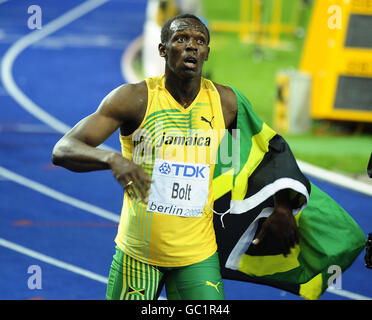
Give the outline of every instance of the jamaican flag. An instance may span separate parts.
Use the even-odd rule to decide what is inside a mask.
[[[328,280],[334,273],[332,268],[336,267],[343,271],[349,267],[364,248],[365,240],[363,232],[347,212],[325,193],[309,181],[300,170],[286,141],[264,123],[253,111],[250,102],[237,90],[233,88],[238,101],[237,130],[225,135],[221,142],[213,179],[213,186],[215,195],[214,212],[214,223],[223,278],[228,279],[246,281],[269,285],[297,294],[307,299],[318,299],[328,286]],[[265,220],[273,211],[273,195],[281,189],[290,189],[290,200],[299,230],[300,242],[286,257],[281,254],[276,241],[267,236],[257,245],[250,245]],[[230,164],[225,160],[231,158]],[[231,157],[226,157],[226,151]]]

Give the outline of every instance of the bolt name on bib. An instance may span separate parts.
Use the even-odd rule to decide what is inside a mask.
[[[172,199],[178,199],[191,200],[190,197],[191,189],[191,185],[187,184],[186,185],[185,187],[180,187],[180,184],[174,181],[172,191],[172,196],[171,194]]]
[[[186,217],[201,217],[206,202],[208,198],[210,169],[209,165],[180,162],[161,159],[156,159],[152,175],[153,182],[151,186],[151,192],[147,208],[148,211],[171,215]]]

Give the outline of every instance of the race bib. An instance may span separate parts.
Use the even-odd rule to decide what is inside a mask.
[[[148,203],[147,210],[149,211],[171,215],[186,217],[201,217],[206,202],[208,198],[210,171],[210,166],[206,164],[197,164],[172,161],[161,159],[156,159],[152,175],[153,182],[151,186],[151,192]]]

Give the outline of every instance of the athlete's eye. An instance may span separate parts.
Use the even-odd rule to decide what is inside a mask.
[[[185,41],[185,37],[183,36],[179,36],[178,38],[177,36],[177,41],[180,42],[184,42]]]
[[[204,39],[201,39],[201,38],[197,40],[197,43],[201,45],[203,45],[205,43]]]

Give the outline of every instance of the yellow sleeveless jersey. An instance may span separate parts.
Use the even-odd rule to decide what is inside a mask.
[[[201,88],[196,98],[189,107],[183,108],[165,88],[163,76],[146,79],[148,91],[148,104],[144,118],[139,127],[131,136],[120,136],[123,156],[139,164],[152,179],[151,192],[148,203],[138,201],[125,192],[118,231],[115,241],[119,248],[135,259],[153,265],[168,267],[184,266],[199,262],[211,256],[217,249],[213,224],[213,197],[212,182],[217,150],[225,129],[219,93],[211,81],[201,78]]]

